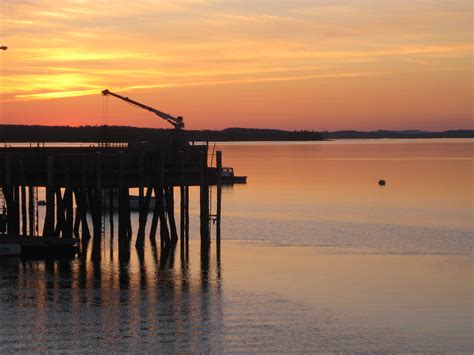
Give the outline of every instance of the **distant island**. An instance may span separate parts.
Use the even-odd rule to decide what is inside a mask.
[[[415,130],[392,131],[382,130],[365,132],[348,130],[344,131],[324,131],[320,132],[307,130],[291,131],[272,129],[240,128],[228,128],[221,130],[186,130],[185,134],[190,141],[312,141],[339,139],[348,139],[413,138],[474,138],[474,130],[453,130],[438,132],[431,132]],[[170,134],[170,129],[141,128],[124,126],[82,126],[78,127],[62,126],[16,125],[0,125],[0,140],[11,142],[123,142],[151,141]]]

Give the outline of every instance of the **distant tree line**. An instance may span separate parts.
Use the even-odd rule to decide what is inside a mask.
[[[6,125],[0,125],[0,138],[2,141],[15,142],[128,142],[151,141],[167,136],[171,133],[171,129],[163,129],[141,128],[122,126],[83,126],[79,127],[59,126],[46,126]],[[290,131],[267,129],[230,128],[222,130],[186,130],[185,135],[189,140],[200,141],[291,141],[289,140],[301,141],[322,140],[322,136],[319,132],[309,131]]]
[[[416,130],[388,131],[386,130],[366,131],[344,130],[346,131],[339,131],[329,132],[325,131],[321,133],[324,139],[378,139],[382,138],[391,139],[436,138],[474,138],[474,130],[450,130],[437,132],[433,132]]]
[[[321,132],[305,130],[295,131],[290,131],[271,129],[239,128],[229,128],[221,130],[186,130],[185,134],[190,141],[315,141],[335,139],[365,139],[388,138],[474,138],[474,130],[453,130],[438,132],[430,132],[414,130],[398,131],[389,131],[383,130],[366,132],[356,131],[347,131]],[[82,126],[78,127],[60,126],[18,125],[0,125],[0,141],[17,142],[130,142],[153,141],[167,137],[172,133],[170,129],[141,128],[124,126]]]

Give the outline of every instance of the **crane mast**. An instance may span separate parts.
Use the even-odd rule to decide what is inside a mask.
[[[184,128],[184,121],[181,116],[175,117],[156,109],[138,102],[131,99],[112,92],[106,89],[102,91],[103,96],[108,96],[108,95],[116,97],[133,105],[142,108],[151,112],[155,114],[161,118],[167,121],[175,127],[175,129],[180,130]]]

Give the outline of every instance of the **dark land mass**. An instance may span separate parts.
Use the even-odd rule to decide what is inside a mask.
[[[428,131],[412,130],[390,131],[385,130],[369,131],[362,131],[346,130],[344,131],[339,131],[329,132],[325,131],[321,133],[324,139],[378,139],[382,138],[389,139],[410,139],[417,138],[415,139],[430,138],[474,138],[474,130],[451,130],[435,132]]]
[[[319,132],[315,131],[289,131],[272,129],[228,128],[223,130],[186,130],[185,134],[190,141],[315,141],[335,139],[418,138],[474,138],[474,130],[453,130],[438,132],[430,132],[414,130],[398,131],[385,131],[381,130],[368,132],[352,131]],[[11,142],[126,142],[152,141],[169,136],[171,129],[140,128],[124,126],[83,126],[79,127],[55,126],[0,125],[0,140]]]

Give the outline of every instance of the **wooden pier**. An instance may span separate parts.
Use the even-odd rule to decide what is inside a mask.
[[[0,221],[0,234],[21,238],[36,237],[69,239],[74,238],[86,243],[92,238],[94,246],[100,246],[105,226],[105,210],[109,210],[111,227],[113,228],[114,214],[118,213],[118,232],[119,248],[132,242],[133,231],[130,215],[130,189],[137,188],[139,193],[139,221],[134,244],[139,248],[144,247],[146,226],[149,221],[150,202],[154,195],[155,203],[151,213],[151,223],[148,236],[153,244],[158,232],[162,246],[168,246],[176,243],[180,240],[183,245],[189,241],[189,187],[198,186],[200,191],[200,228],[201,246],[208,247],[211,241],[209,217],[209,187],[219,182],[215,168],[208,166],[208,144],[196,145],[176,139],[175,133],[170,133],[169,141],[158,143],[104,144],[82,147],[32,145],[28,147],[0,147],[0,185],[5,205],[0,207],[0,216],[6,223]],[[38,229],[38,188],[44,188],[46,205],[42,231]],[[180,197],[179,219],[175,218],[174,187],[179,187]],[[216,218],[220,230],[220,191],[218,191],[217,212]],[[218,158],[220,163],[222,155],[219,151]],[[88,216],[92,222],[89,227]]]

